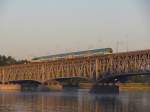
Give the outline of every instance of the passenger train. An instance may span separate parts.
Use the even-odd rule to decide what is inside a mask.
[[[112,54],[113,52],[112,48],[104,48],[102,49],[98,49],[83,51],[75,52],[67,53],[52,55],[39,57],[33,58],[31,62],[35,62],[48,61],[53,60],[66,59],[70,59],[80,57],[85,57],[92,56],[101,55]]]

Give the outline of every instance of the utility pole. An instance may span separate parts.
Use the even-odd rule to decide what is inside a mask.
[[[128,39],[126,42],[126,47],[127,53],[129,51],[128,44]]]
[[[128,52],[129,51],[128,46],[128,34],[126,34],[126,51]]]
[[[119,41],[117,41],[116,44],[116,53],[120,52],[119,51]]]

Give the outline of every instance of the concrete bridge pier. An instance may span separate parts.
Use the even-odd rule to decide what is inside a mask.
[[[90,91],[90,93],[99,94],[118,94],[119,92],[119,86],[114,84],[100,83],[97,84],[96,83]]]
[[[42,83],[40,86],[39,84],[38,91],[59,91],[63,90],[63,86],[60,82],[56,81],[50,81],[52,82]]]

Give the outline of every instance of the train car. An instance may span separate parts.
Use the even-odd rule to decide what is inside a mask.
[[[47,56],[37,57],[32,59],[32,62],[49,61],[52,60],[67,59],[70,59],[78,57],[85,57],[97,55],[101,55],[112,54],[113,52],[112,48],[104,48],[102,49],[97,49],[84,51],[74,52],[69,53],[59,54]]]

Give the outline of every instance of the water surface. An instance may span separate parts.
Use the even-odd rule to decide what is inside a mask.
[[[0,112],[150,112],[150,91],[135,91],[127,92],[123,91],[118,95],[97,95],[89,94],[87,91],[81,90],[77,91],[71,92],[70,91],[66,92],[37,92],[39,93],[33,92],[26,92],[6,93],[0,93]]]

